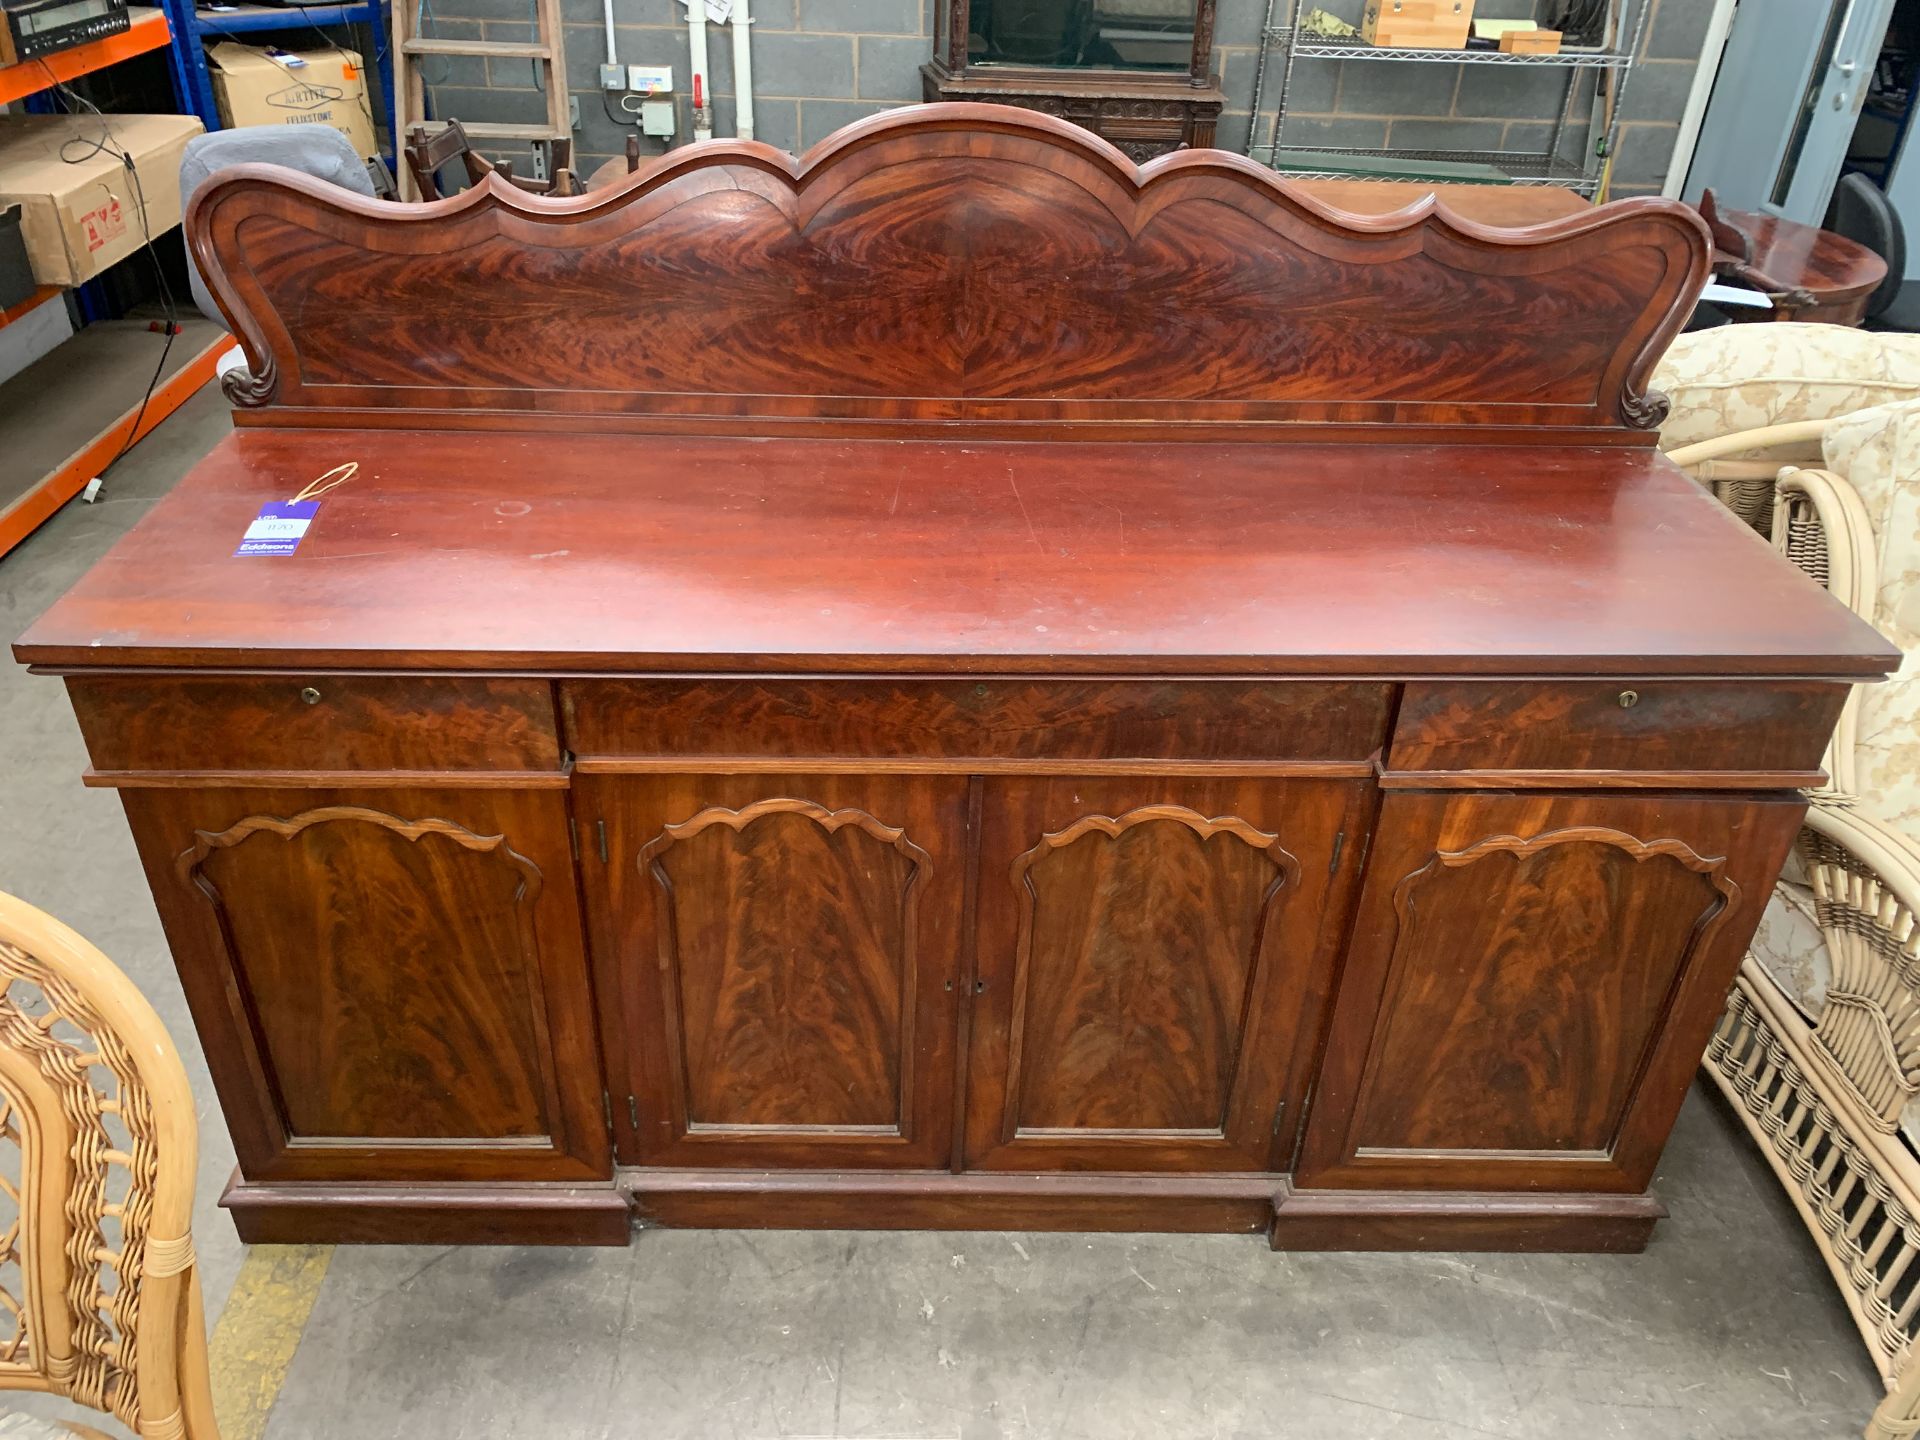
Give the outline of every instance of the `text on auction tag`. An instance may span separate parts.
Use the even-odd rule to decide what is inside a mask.
[[[262,506],[259,513],[250,523],[234,556],[289,555],[294,553],[317,512],[320,501],[300,501],[271,502]]]

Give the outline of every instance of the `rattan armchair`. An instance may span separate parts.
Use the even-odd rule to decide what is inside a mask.
[[[0,1389],[44,1391],[116,1417],[145,1440],[217,1440],[208,1379],[204,1320],[190,1231],[198,1134],[187,1078],[171,1040],[151,1006],[118,968],[73,930],[12,896],[0,894]]]
[[[1679,336],[1658,365],[1650,385],[1670,399],[1670,410],[1661,428],[1661,446],[1673,459],[1764,535],[1772,525],[1774,477],[1784,464],[1820,464],[1820,438],[1828,420],[1874,406],[1920,397],[1920,336],[1889,335],[1838,326],[1798,324],[1724,326]]]
[[[1889,1391],[1865,1431],[1870,1440],[1906,1440],[1920,1430],[1920,1160],[1912,1139],[1920,1130],[1920,849],[1887,815],[1900,810],[1884,750],[1864,748],[1863,723],[1880,743],[1906,712],[1862,687],[1849,699],[1828,754],[1829,785],[1815,793],[1790,872],[1776,894],[1709,1048],[1705,1067],[1760,1145],[1824,1256]],[[1720,453],[1817,440],[1832,450],[1837,432],[1880,446],[1871,507],[1849,478],[1832,470],[1785,467],[1768,486],[1772,507],[1765,528],[1776,547],[1858,613],[1903,639],[1900,619],[1911,569],[1897,552],[1889,565],[1874,521],[1896,545],[1912,543],[1888,524],[1901,496],[1920,491],[1906,426],[1920,434],[1920,400],[1879,407],[1815,427],[1790,424],[1731,438],[1715,447]],[[1780,960],[1798,908],[1815,933],[1804,975]],[[1880,707],[1863,722],[1863,699]]]

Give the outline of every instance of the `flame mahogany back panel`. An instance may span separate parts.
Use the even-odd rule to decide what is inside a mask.
[[[1071,125],[1005,107],[931,106],[863,121],[798,159],[746,142],[688,147],[601,193],[552,201],[494,183],[431,206],[376,205],[267,168],[229,171],[193,199],[192,251],[248,351],[232,435],[15,652],[66,674],[100,783],[121,788],[241,1165],[226,1201],[250,1242],[626,1242],[630,1221],[690,1225],[1251,1231],[1293,1248],[1639,1249],[1661,1210],[1646,1186],[1792,836],[1848,687],[1892,652],[1654,453],[1647,374],[1706,274],[1707,240],[1691,210],[1638,200],[1523,231],[1484,229],[1425,204],[1371,220],[1335,213],[1239,157],[1191,151],[1139,166]],[[247,519],[345,458],[360,462],[291,556],[234,557]]]
[[[1211,427],[1292,421],[1602,427],[1655,423],[1645,377],[1706,276],[1705,227],[1686,208],[1658,200],[1630,201],[1526,231],[1489,230],[1424,205],[1387,217],[1341,216],[1242,158],[1208,150],[1164,157],[1143,167],[1067,123],[990,106],[940,105],[885,115],[845,130],[799,160],[756,143],[719,143],[678,152],[615,186],[571,200],[541,200],[495,182],[432,206],[384,206],[268,168],[241,167],[197,196],[190,224],[194,252],[248,351],[254,379],[234,392],[256,415],[305,424],[314,410],[554,413],[668,420],[941,422],[980,425],[1121,422]]]

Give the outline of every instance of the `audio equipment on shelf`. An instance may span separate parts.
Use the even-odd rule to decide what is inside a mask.
[[[0,64],[16,64],[128,30],[130,21],[126,0],[0,0],[0,13],[4,13],[6,24],[0,31]]]

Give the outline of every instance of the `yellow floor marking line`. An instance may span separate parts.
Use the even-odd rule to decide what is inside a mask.
[[[254,1246],[249,1251],[211,1336],[209,1357],[215,1412],[224,1440],[261,1440],[272,1408],[282,1388],[330,1264],[334,1246]]]

